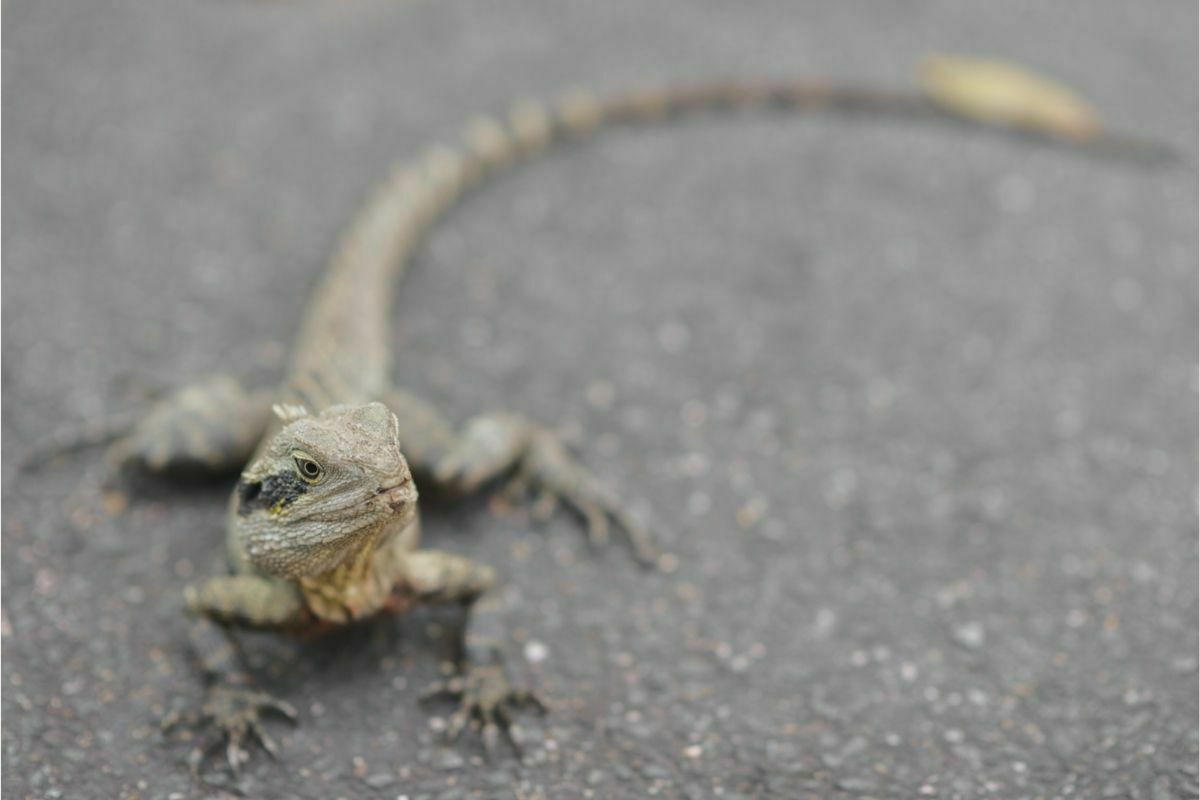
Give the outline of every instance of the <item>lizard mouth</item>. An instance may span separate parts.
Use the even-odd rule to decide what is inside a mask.
[[[380,489],[377,493],[377,498],[386,503],[395,512],[399,512],[416,501],[418,493],[410,479],[398,485]]]

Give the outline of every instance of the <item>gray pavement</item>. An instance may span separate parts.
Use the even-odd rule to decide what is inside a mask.
[[[938,49],[1014,58],[1077,86],[1118,126],[1163,138],[1185,153],[1176,166],[1149,170],[1017,141],[895,121],[737,117],[613,134],[560,152],[481,191],[435,234],[401,291],[394,332],[402,382],[464,416],[490,406],[520,409],[589,440],[588,463],[622,489],[679,556],[673,575],[645,576],[617,549],[591,556],[569,519],[542,529],[486,503],[428,514],[430,541],[500,565],[536,680],[556,706],[546,720],[526,720],[536,744],[527,765],[483,762],[477,741],[445,749],[416,694],[436,676],[451,615],[422,614],[304,645],[251,638],[249,657],[304,713],[299,729],[277,728],[282,760],[255,759],[239,787],[249,797],[355,798],[482,797],[1195,797],[1197,782],[1197,380],[1196,3],[721,2],[205,2],[6,2],[4,11],[3,342],[3,793],[6,798],[204,797],[179,763],[187,747],[161,741],[153,720],[175,697],[197,698],[176,597],[188,578],[220,569],[223,485],[191,489],[156,485],[98,498],[95,454],[25,477],[13,468],[20,449],[56,427],[135,403],[144,391],[226,369],[263,382],[278,374],[304,298],[339,230],[388,163],[518,95],[711,75],[829,76],[900,87],[921,52]]]

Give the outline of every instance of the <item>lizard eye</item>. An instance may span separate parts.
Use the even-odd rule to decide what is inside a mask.
[[[300,451],[293,452],[293,458],[297,473],[304,481],[311,483],[318,483],[324,478],[324,470],[314,459],[307,454]]]

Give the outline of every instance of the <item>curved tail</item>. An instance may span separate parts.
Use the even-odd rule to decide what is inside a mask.
[[[323,385],[334,402],[359,401],[382,389],[388,373],[388,316],[392,286],[426,233],[469,188],[536,155],[554,143],[584,138],[612,124],[657,121],[694,112],[736,109],[824,110],[879,115],[955,119],[985,127],[1016,131],[1039,138],[1130,156],[1160,155],[1162,149],[1140,140],[1113,136],[1103,131],[1091,109],[1064,87],[1005,63],[936,55],[922,64],[920,92],[894,92],[803,81],[763,82],[728,81],[643,89],[602,98],[587,92],[571,92],[555,102],[518,101],[504,118],[481,117],[468,124],[458,145],[435,145],[415,160],[399,163],[364,207],[342,239],[330,267],[311,302],[294,356],[291,382]]]

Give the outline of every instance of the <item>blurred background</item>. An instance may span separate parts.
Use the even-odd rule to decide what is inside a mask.
[[[180,762],[186,748],[161,742],[155,720],[174,697],[199,697],[176,598],[186,580],[222,569],[223,485],[97,496],[95,454],[28,476],[15,470],[16,455],[42,435],[216,370],[264,383],[278,376],[304,300],[340,230],[389,164],[517,97],[720,76],[816,77],[905,89],[922,54],[940,50],[1013,60],[1068,83],[1093,102],[1107,123],[1172,144],[1182,158],[1153,168],[950,127],[874,118],[736,116],[614,132],[561,150],[480,190],[434,234],[400,290],[394,332],[400,381],[463,418],[483,408],[510,407],[579,435],[592,467],[623,491],[679,558],[672,575],[641,574],[619,548],[593,555],[566,518],[538,531],[520,512],[477,506],[428,514],[427,540],[499,566],[536,681],[556,706],[548,718],[523,720],[537,742],[527,762],[483,763],[477,741],[444,748],[416,696],[437,674],[448,617],[424,614],[305,645],[250,638],[252,663],[303,710],[299,729],[279,728],[281,763],[255,758],[241,788],[254,797],[1195,797],[1197,741],[1197,191],[1197,8],[1194,3],[642,2],[5,2],[4,8],[3,345],[3,760],[5,797],[188,797],[198,792]]]

